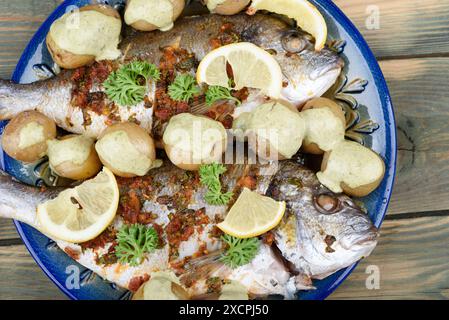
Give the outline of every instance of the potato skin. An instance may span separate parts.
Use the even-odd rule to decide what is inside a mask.
[[[37,111],[26,111],[19,114],[9,122],[5,128],[2,138],[2,149],[11,157],[22,162],[31,163],[42,158],[42,154],[46,155],[47,147],[46,141],[56,138],[57,130],[55,122]],[[45,139],[43,142],[23,149],[19,149],[20,137],[20,130],[29,123],[36,122],[44,127],[44,135]]]
[[[100,140],[107,135],[114,132],[119,131],[125,131],[130,139],[134,143],[134,147],[142,154],[145,155],[153,161],[157,160],[156,159],[156,151],[154,141],[152,137],[142,128],[136,124],[132,123],[120,123],[111,126],[104,130],[98,139]],[[136,175],[128,172],[124,172],[116,169],[109,162],[102,158],[101,154],[98,154],[100,159],[104,166],[111,170],[114,174],[121,177],[128,178],[136,177]]]
[[[176,166],[181,169],[188,171],[198,171],[201,165],[202,164],[195,164],[183,162],[177,162],[175,163],[173,155],[175,153],[182,156],[180,157],[185,159],[189,158],[190,154],[190,153],[185,151],[179,150],[179,149],[167,144],[164,144],[164,148],[167,155],[171,162]]]
[[[140,20],[133,23],[130,26],[137,30],[147,32],[148,32],[160,29],[159,28],[153,24],[150,23],[144,20]],[[176,21],[179,17],[183,11],[185,7],[185,0],[170,0],[170,1],[173,5],[173,21]],[[128,0],[125,11],[129,8],[129,3],[133,0]]]
[[[367,196],[377,189],[382,181],[385,175],[386,167],[385,169],[385,164],[382,158],[378,154],[371,150],[371,151],[377,155],[381,161],[383,165],[383,171],[382,175],[378,177],[375,181],[369,184],[360,186],[356,188],[349,187],[346,183],[342,182],[340,185],[344,193],[350,196],[357,197],[363,197]],[[328,161],[332,151],[328,152],[325,152],[323,158],[321,166],[321,171],[324,172],[327,167]]]
[[[267,157],[263,157],[263,159],[273,161],[280,161],[289,159],[278,151],[277,148],[272,145],[267,139],[259,138],[256,136],[258,135],[252,132],[247,134],[248,140],[250,142],[256,142],[254,143],[249,143],[249,146],[258,156],[259,150],[265,150],[263,155],[268,155]],[[286,100],[278,99],[277,102],[281,104],[295,112],[298,112],[297,108],[287,101]],[[301,143],[302,145],[304,142],[304,138]]]
[[[46,42],[47,46],[52,57],[56,64],[62,68],[67,69],[74,69],[93,63],[95,60],[95,56],[91,55],[79,55],[71,53],[65,50],[60,48],[55,42],[50,33],[47,35]]]
[[[98,174],[103,167],[101,162],[95,149],[95,143],[92,143],[91,150],[89,156],[84,163],[80,165],[72,163],[71,161],[66,161],[52,168],[59,176],[74,180],[83,180],[88,179]],[[77,136],[75,135],[67,135],[59,140],[66,140]]]
[[[174,294],[180,299],[178,300],[190,300],[190,298],[188,294],[185,289],[181,286],[173,282],[172,281],[171,289]],[[132,295],[132,300],[145,300],[145,293],[144,291],[146,283],[145,283],[141,285],[141,287]]]
[[[311,100],[305,104],[301,111],[305,111],[305,110],[321,108],[328,107],[335,116],[339,118],[342,122],[344,127],[346,127],[346,120],[345,115],[341,107],[335,102],[329,99],[325,98],[316,98]],[[304,139],[302,148],[303,152],[310,154],[317,155],[321,155],[325,152],[320,149],[316,143],[307,143]]]
[[[259,152],[263,151],[263,153],[264,157],[260,157],[265,160],[276,161],[280,161],[288,159],[283,155],[266,139],[262,138],[258,138],[256,134],[254,133],[249,133],[248,136],[248,141],[251,142],[255,142],[255,144],[253,143],[249,143],[249,145],[253,152],[259,157]]]
[[[202,164],[208,164],[201,159],[201,163],[191,163],[188,161],[192,161],[192,156],[191,152],[182,150],[164,142],[164,138],[162,138],[161,142],[166,153],[171,162],[176,166],[181,169],[188,171],[198,171]],[[225,135],[223,140],[215,142],[214,148],[218,148],[220,146],[222,152],[219,154],[214,154],[215,157],[210,160],[221,163],[223,157],[223,153],[225,153],[227,147],[228,139],[227,135]],[[196,117],[204,118],[211,120],[207,117],[202,115],[197,115]],[[175,154],[177,157],[175,160]],[[221,141],[221,147],[220,145]]]
[[[57,174],[63,177],[74,180],[83,180],[88,179],[95,176],[101,171],[102,165],[96,152],[94,148],[91,152],[84,165],[80,166],[76,166],[70,162],[65,162],[55,167],[54,169]]]
[[[186,159],[190,159],[190,153],[179,149],[167,144],[164,144],[164,148],[168,157],[169,157],[170,161],[179,168],[188,171],[198,171],[199,169],[204,163],[194,164],[185,162],[177,163],[174,162],[173,154],[175,153],[182,156],[181,157],[181,158]],[[221,162],[222,158],[222,154],[221,154],[215,159],[217,162]],[[223,139],[222,150],[225,150],[226,146],[226,141],[224,140]]]
[[[242,11],[250,2],[250,0],[227,0],[223,3],[218,5],[212,12],[217,14],[224,15],[234,15]],[[208,0],[205,0],[206,5],[207,4]]]
[[[147,282],[143,283],[139,289],[133,294],[132,299],[133,300],[145,300],[144,297],[144,288],[146,283]]]
[[[58,46],[52,37],[50,31],[46,38],[46,43],[49,51],[53,59],[61,68],[68,69],[75,69],[93,63],[95,60],[95,56],[91,55],[81,55],[72,53],[63,49]],[[114,17],[118,19],[121,19],[120,15],[118,11],[109,6],[105,5],[89,5],[84,7],[80,8],[79,12],[88,11],[96,11],[108,16]]]

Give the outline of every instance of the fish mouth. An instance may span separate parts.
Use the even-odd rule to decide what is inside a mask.
[[[310,73],[309,78],[310,80],[315,81],[319,79],[319,78],[328,77],[338,77],[344,67],[345,64],[343,59],[339,57],[337,57],[334,63],[326,64],[321,68],[318,68],[314,70]]]
[[[378,239],[379,237],[379,233],[377,229],[373,226],[365,232],[357,235],[352,235],[348,237],[341,242],[342,247],[348,250],[352,250],[355,248],[367,248],[372,247],[374,248],[377,244]]]
[[[300,107],[306,102],[314,98],[322,96],[327,91],[335,84],[341,73],[344,65],[343,62],[337,63],[323,67],[307,75],[305,75],[296,81],[288,77],[290,80],[290,85],[282,89],[282,95],[284,99],[290,102],[294,105]]]

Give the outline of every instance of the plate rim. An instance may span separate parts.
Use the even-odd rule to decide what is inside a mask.
[[[373,77],[376,87],[376,91],[380,99],[382,109],[387,111],[384,117],[389,119],[391,123],[385,124],[386,130],[390,136],[390,150],[386,149],[386,155],[389,155],[390,163],[386,185],[389,189],[386,193],[386,203],[381,206],[383,213],[373,222],[379,229],[386,216],[394,187],[394,183],[397,171],[397,140],[396,119],[390,93],[384,76],[378,62],[368,44],[360,32],[352,22],[343,12],[339,7],[330,0],[320,0],[319,3],[345,30],[352,39],[355,45],[362,55]],[[42,36],[44,30],[48,28],[58,16],[77,0],[65,0],[49,15],[30,40],[19,59],[12,76],[13,81],[18,82],[26,66],[27,59],[33,52],[33,45],[37,38]],[[55,277],[48,269],[40,258],[24,233],[21,222],[14,220],[14,224],[18,233],[30,254],[38,265],[49,279],[68,297],[73,300],[77,300],[81,299],[74,295],[61,283]],[[359,261],[345,269],[338,279],[333,282],[332,286],[322,293],[317,299],[323,300],[330,296],[346,279],[354,270]]]

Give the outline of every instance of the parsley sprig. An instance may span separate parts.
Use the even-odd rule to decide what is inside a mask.
[[[200,93],[200,89],[196,82],[195,78],[189,74],[182,74],[177,76],[172,84],[168,88],[168,93],[171,99],[178,101],[182,101],[187,102],[193,98]]]
[[[103,84],[106,93],[109,99],[117,103],[122,106],[133,106],[144,100],[144,98],[147,88],[147,82],[151,79],[156,80],[160,80],[160,71],[155,65],[145,61],[134,61],[121,67],[116,71],[110,74]]]
[[[232,268],[236,268],[245,265],[249,263],[254,259],[258,252],[260,244],[259,238],[254,238],[242,239],[231,236],[226,234],[220,238],[227,244],[227,249],[224,254],[220,257],[220,261]]]
[[[234,193],[230,192],[222,193],[222,186],[220,180],[220,175],[226,172],[226,167],[221,164],[214,163],[212,164],[202,165],[199,170],[200,180],[203,185],[207,186],[208,190],[205,196],[206,202],[212,205],[226,205],[231,199]]]
[[[236,102],[239,106],[241,103],[241,101],[231,95],[231,91],[227,88],[220,86],[209,86],[209,87],[206,93],[206,104],[210,106],[211,105],[217,101],[222,100],[232,100]]]
[[[126,225],[120,229],[117,235],[117,245],[115,248],[115,253],[120,263],[129,263],[132,267],[141,264],[145,254],[153,252],[157,247],[159,243],[159,237],[156,231],[153,227],[149,227],[139,224],[134,224],[132,225]]]

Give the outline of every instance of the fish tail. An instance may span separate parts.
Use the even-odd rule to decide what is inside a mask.
[[[0,80],[0,120],[8,120],[12,118],[23,111],[36,110],[43,102],[44,97],[42,94],[42,84],[17,84],[7,80]]]
[[[16,181],[10,176],[0,170],[0,218],[13,219],[18,220],[38,229],[39,229],[39,224],[37,218],[37,208],[38,204],[43,202],[49,198],[52,191],[41,191],[40,189],[22,184]]]

